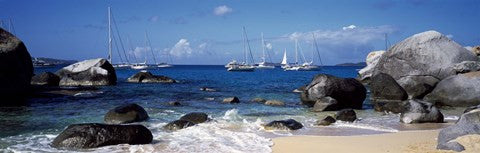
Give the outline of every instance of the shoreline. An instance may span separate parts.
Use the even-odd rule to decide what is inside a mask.
[[[395,153],[409,152],[416,153],[423,153],[427,152],[432,153],[448,153],[454,151],[438,150],[436,149],[437,141],[437,137],[440,129],[434,130],[403,131],[392,133],[388,133],[369,135],[345,136],[298,136],[278,137],[272,139],[274,144],[271,147],[274,153],[302,152],[306,153],[313,152],[327,152],[346,153],[357,152],[380,153],[386,153],[384,152]],[[480,148],[476,148],[477,152]]]

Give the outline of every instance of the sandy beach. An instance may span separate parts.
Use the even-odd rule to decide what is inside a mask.
[[[448,153],[453,151],[436,150],[437,138],[439,130],[423,130],[421,131],[405,131],[394,133],[390,133],[374,135],[356,136],[295,136],[274,138],[273,152],[278,153],[300,152],[304,153],[315,152],[321,152],[330,153],[328,152],[343,153],[361,152],[370,153],[402,153],[406,152],[413,153]],[[465,145],[466,150],[463,152],[480,152],[478,145],[479,140],[479,136],[470,137],[464,137],[457,139],[460,141],[471,145]]]

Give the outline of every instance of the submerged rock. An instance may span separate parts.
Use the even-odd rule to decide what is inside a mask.
[[[306,87],[305,91],[301,94],[301,98],[302,104],[306,105],[310,107],[314,106],[317,100],[321,99],[325,97],[330,97],[336,100],[338,102],[333,106],[328,106],[337,109],[350,108],[361,109],[366,96],[366,88],[358,81],[352,78],[340,78],[330,75],[322,74],[315,76],[315,77],[310,84]]]
[[[99,58],[97,59],[92,59],[79,62],[73,64],[63,68],[57,71],[56,73],[60,78],[59,86],[90,86],[111,85],[115,85],[117,80],[115,69],[113,67],[106,59]]]
[[[437,143],[438,141],[437,148],[437,149],[448,150],[461,151],[465,150],[464,146],[455,140],[457,139],[457,138],[468,135],[480,135],[480,109],[473,109],[462,115],[461,116],[457,122],[453,125],[445,128],[440,131],[438,136]]]
[[[333,98],[326,96],[328,97],[323,97],[317,100],[314,105],[312,111],[316,112],[327,111],[331,111],[338,110],[338,101]]]
[[[297,130],[303,128],[303,125],[300,123],[292,119],[288,119],[286,120],[279,120],[273,121],[265,125],[264,128],[267,130]]]
[[[104,146],[122,144],[129,144],[133,145],[138,144],[147,144],[152,142],[153,137],[151,132],[147,128],[142,125],[112,125],[92,123],[88,123],[86,124],[74,124],[69,126],[61,133],[54,139],[51,145],[56,148],[64,148],[77,149],[94,148]]]
[[[286,104],[282,101],[276,100],[268,100],[263,104],[271,106],[283,106]]]
[[[23,42],[13,35],[1,28],[0,29],[0,93],[0,97],[2,97],[2,102],[0,102],[0,105],[19,105],[24,104],[17,102],[22,100],[30,93],[30,87],[31,79],[33,75],[33,66],[31,57],[26,47]]]
[[[424,100],[433,103],[437,104],[444,105],[459,107],[463,107],[479,105],[480,103],[480,71],[475,72],[471,72],[457,75],[446,78],[438,83],[432,92],[426,96],[425,96]]]
[[[218,91],[212,88],[206,87],[205,87],[201,87],[200,90],[203,91],[211,92],[215,92]]]
[[[405,111],[400,114],[400,120],[401,122],[410,124],[413,123],[428,123],[426,122],[435,123],[443,123],[444,119],[444,117],[440,110],[431,104],[427,102],[416,100],[409,100],[408,102],[404,103]]]
[[[385,52],[386,51],[381,50],[379,51],[373,51],[368,54],[366,58],[366,62],[367,66],[362,69],[358,72],[359,78],[361,81],[367,80],[372,77],[373,71],[376,65],[377,65],[380,58]]]
[[[127,104],[116,107],[108,112],[107,113],[104,117],[104,119],[105,123],[110,124],[122,124],[126,123],[139,122],[147,120],[149,117],[147,113],[144,109],[144,108],[136,104]]]
[[[355,111],[352,109],[344,109],[339,111],[338,111],[335,116],[336,120],[339,120],[348,122],[352,122],[356,120],[357,119]]]
[[[222,103],[223,102],[224,103],[239,103],[240,101],[238,97],[232,97],[228,98],[223,99]]]
[[[32,85],[49,86],[59,86],[59,82],[60,80],[59,76],[56,75],[50,72],[45,72],[38,75],[33,76],[31,82]]]
[[[185,120],[177,120],[173,121],[169,123],[162,127],[165,129],[168,130],[177,130],[185,128],[192,126],[196,125],[195,124],[195,123]]]
[[[253,102],[264,103],[268,100],[261,98],[255,98],[251,100]]]
[[[331,125],[332,124],[336,122],[336,121],[332,116],[328,116],[323,119],[317,122],[316,125],[325,126]]]
[[[190,121],[191,122],[195,124],[203,123],[209,121],[210,119],[206,113],[198,112],[191,112],[193,113],[189,113],[181,117],[180,120]]]
[[[138,72],[138,73],[132,76],[127,79],[127,82],[136,83],[176,83],[176,81],[170,78],[165,76],[161,76],[153,75],[152,73],[148,72],[147,72],[141,71],[143,72]]]
[[[178,101],[171,101],[167,103],[169,104],[167,105],[174,106],[181,106],[182,104]]]

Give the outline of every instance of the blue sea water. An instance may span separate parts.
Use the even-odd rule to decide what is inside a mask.
[[[179,82],[174,84],[145,84],[127,83],[125,79],[140,71],[128,69],[117,69],[118,84],[114,86],[105,86],[95,91],[71,97],[45,98],[32,99],[27,107],[0,108],[0,151],[11,152],[71,152],[71,150],[58,150],[48,145],[67,125],[78,123],[103,123],[103,117],[107,111],[122,104],[131,103],[136,103],[144,107],[150,116],[149,120],[141,123],[151,130],[154,136],[154,143],[145,145],[124,145],[110,146],[80,151],[97,152],[267,152],[271,152],[272,138],[281,136],[298,135],[353,135],[374,134],[422,128],[421,126],[411,127],[399,124],[397,115],[374,112],[366,99],[363,110],[356,111],[360,120],[353,123],[344,123],[340,122],[328,127],[320,127],[313,125],[316,121],[335,112],[314,113],[300,104],[299,94],[291,91],[301,86],[309,83],[316,74],[323,73],[345,78],[357,76],[357,70],[362,67],[324,66],[322,71],[299,72],[293,71],[284,71],[278,68],[271,70],[257,70],[253,72],[227,72],[223,66],[176,65],[175,67],[148,70],[154,74],[169,76]],[[188,112],[206,112],[215,121],[172,132],[162,130],[161,127],[170,121],[175,120]],[[261,125],[273,120],[286,119],[291,118],[299,121],[306,127],[297,131],[265,131]],[[274,99],[284,101],[287,105],[282,107],[269,106],[249,101],[254,98]],[[224,98],[238,96],[241,102],[237,104],[224,104],[220,102]],[[35,68],[35,74],[47,71],[54,72],[62,67],[51,67],[49,68]],[[212,92],[199,91],[200,87],[210,87],[218,91]],[[167,105],[171,101],[179,101],[183,106],[178,107]],[[447,113],[451,118],[455,119],[456,111],[452,113]]]

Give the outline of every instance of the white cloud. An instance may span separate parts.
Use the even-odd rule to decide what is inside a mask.
[[[177,57],[185,57],[183,56],[189,57],[192,53],[193,50],[192,49],[190,46],[190,44],[187,39],[180,39],[170,50],[170,54]]]
[[[223,16],[227,14],[232,12],[233,10],[233,9],[225,5],[221,5],[223,6],[219,6],[215,8],[214,9],[213,13],[218,16]]]
[[[350,25],[346,27],[341,28],[344,30],[351,30],[356,28],[356,26],[354,25]]]

